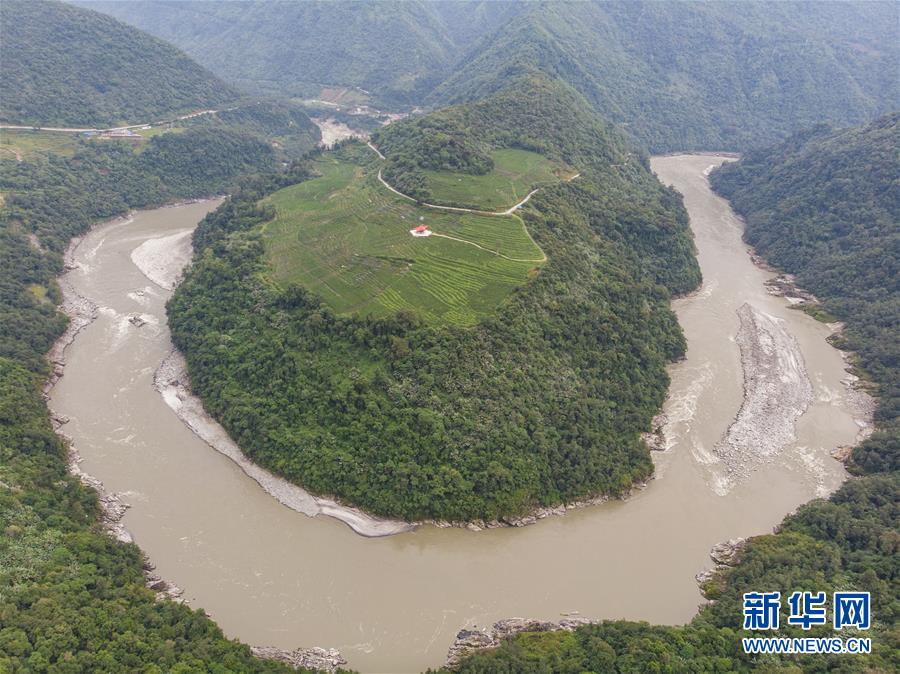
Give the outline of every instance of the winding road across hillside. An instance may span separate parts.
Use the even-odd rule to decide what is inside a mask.
[[[530,200],[533,195],[542,188],[537,188],[531,191],[520,201],[511,207],[503,211],[487,211],[467,208],[438,205],[420,201],[411,196],[404,194],[389,184],[383,177],[381,168],[379,169],[378,176],[379,181],[392,192],[403,198],[414,202],[422,206],[435,209],[457,212],[466,212],[480,215],[497,216],[503,216],[512,215],[517,210]],[[380,159],[386,160],[386,158],[371,142],[367,142],[368,147],[374,151]],[[567,179],[566,182],[570,182],[581,175],[580,172]]]
[[[117,127],[95,128],[55,127],[46,127],[31,125],[0,124],[0,129],[40,131],[50,132],[79,133],[93,132],[97,133],[129,130],[147,127],[156,127],[201,116],[231,111],[244,106],[233,106],[233,107],[220,110],[202,110],[175,117],[169,120],[163,120],[152,122],[147,122]]]
[[[390,191],[403,198],[428,208],[456,212],[469,213],[487,216],[516,216],[515,212],[531,199],[541,188],[536,188],[528,193],[523,199],[511,207],[503,211],[487,211],[475,209],[439,205],[423,202],[401,192],[392,186],[383,178],[382,169],[379,169],[377,176],[379,181]],[[541,263],[546,262],[547,256],[531,236],[523,221],[519,218],[528,239],[541,251],[541,258],[531,259],[512,258],[467,240],[435,232],[431,235],[470,245],[508,260],[518,262],[532,262]],[[381,160],[387,159],[371,142],[367,142],[367,146],[376,153]],[[565,181],[570,182],[579,177],[581,173],[576,173]]]

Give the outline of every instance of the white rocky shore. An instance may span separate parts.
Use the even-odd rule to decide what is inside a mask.
[[[333,500],[312,495],[304,489],[262,468],[245,456],[239,447],[219,424],[208,415],[199,399],[190,391],[184,358],[174,349],[155,372],[154,384],[166,403],[189,428],[209,445],[232,460],[270,495],[287,507],[309,516],[326,515],[344,522],[360,535],[374,537],[396,534],[412,530],[416,525],[406,522],[374,517],[358,509],[342,505]]]
[[[475,630],[463,629],[457,635],[448,652],[445,666],[452,667],[456,665],[465,657],[478,651],[499,647],[504,640],[509,639],[522,632],[547,632],[564,630],[571,631],[581,626],[598,622],[598,620],[576,617],[568,617],[555,622],[532,619],[515,618],[505,619],[494,623],[490,630]]]
[[[878,403],[873,394],[872,384],[860,378],[857,373],[857,355],[853,352],[837,347],[845,364],[846,375],[841,382],[845,389],[845,394],[857,412],[856,420],[859,430],[856,439],[856,445],[866,439],[874,430],[873,416]],[[748,247],[748,254],[755,266],[776,275],[764,282],[766,292],[772,296],[784,298],[793,308],[804,309],[821,307],[821,301],[812,293],[799,286],[795,275],[783,272],[772,266],[752,249]],[[825,323],[831,332],[828,339],[831,344],[840,338],[846,326],[841,322]],[[847,445],[835,448],[831,453],[833,458],[846,463],[854,447]]]
[[[250,648],[254,656],[264,659],[280,661],[289,665],[296,669],[301,667],[333,673],[347,662],[336,649],[326,649],[317,647],[296,649],[292,651],[273,647],[254,647]]]

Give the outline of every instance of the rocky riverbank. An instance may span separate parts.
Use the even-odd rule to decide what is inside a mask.
[[[345,123],[339,122],[332,118],[312,118],[312,121],[319,127],[321,134],[320,146],[326,148],[331,148],[335,143],[348,138],[356,138],[367,139],[369,134],[352,129]]]
[[[58,309],[70,319],[65,330],[53,344],[47,354],[47,358],[51,366],[51,374],[44,383],[42,391],[45,401],[49,400],[49,393],[64,373],[66,348],[72,343],[79,332],[96,319],[99,307],[76,292],[67,278],[67,274],[77,268],[74,255],[76,250],[83,240],[84,236],[72,238],[63,255],[64,273],[57,279],[64,300]],[[111,220],[104,224],[115,223],[128,224],[131,214]]]
[[[569,617],[556,622],[531,619],[515,618],[506,619],[495,622],[489,630],[474,630],[464,629],[459,632],[449,650],[445,666],[452,667],[456,665],[465,657],[478,651],[499,647],[504,640],[509,639],[522,632],[530,632],[571,631],[580,626],[600,621],[578,617]]]
[[[377,518],[354,508],[344,506],[333,500],[314,496],[302,488],[263,469],[244,455],[240,448],[220,425],[208,415],[201,402],[190,390],[185,361],[178,350],[173,350],[160,365],[154,376],[154,385],[166,403],[185,424],[211,447],[233,461],[271,496],[287,507],[309,516],[326,515],[344,522],[360,535],[371,537],[385,536],[412,530],[415,525],[407,522]]]
[[[831,332],[827,341],[838,348],[845,365],[846,376],[842,380],[846,397],[857,411],[856,419],[859,430],[856,439],[857,444],[867,438],[874,430],[874,413],[878,403],[872,391],[872,384],[859,376],[856,364],[858,357],[854,352],[841,348],[840,343],[845,326],[840,321],[833,321],[825,323]],[[775,275],[764,283],[766,291],[769,295],[786,299],[792,307],[805,310],[809,314],[821,321],[831,320],[829,314],[821,309],[821,301],[812,293],[799,286],[796,278],[793,274],[785,273],[769,264],[767,260],[755,252],[752,248],[748,248],[748,254],[755,266]],[[832,450],[832,456],[843,463],[847,461],[852,451],[852,445],[843,445]]]
[[[258,658],[278,661],[288,664],[296,669],[302,667],[308,669],[333,673],[347,662],[336,649],[326,649],[317,647],[296,649],[292,651],[273,647],[259,647],[253,646],[250,651]]]
[[[710,582],[714,580],[723,570],[736,566],[747,543],[747,539],[739,537],[715,544],[710,551],[710,557],[714,563],[714,568],[699,572],[695,577],[703,595],[709,599],[708,594],[711,589]]]

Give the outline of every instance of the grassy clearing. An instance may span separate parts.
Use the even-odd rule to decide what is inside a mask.
[[[501,149],[492,153],[495,168],[486,175],[473,175],[444,171],[424,171],[427,185],[435,204],[457,205],[495,211],[503,210],[517,203],[537,186],[571,178],[575,171],[536,153],[519,149]]]
[[[52,153],[70,155],[74,153],[78,143],[78,136],[74,133],[9,129],[0,129],[0,159],[18,159],[25,160],[42,153]]]
[[[338,313],[383,316],[402,310],[413,310],[427,321],[467,326],[490,314],[505,297],[543,263],[543,253],[531,240],[520,217],[446,213],[418,206],[391,193],[361,167],[327,155],[316,163],[322,177],[280,190],[267,199],[276,208],[276,218],[262,227],[274,280],[279,283],[298,282],[321,296]],[[425,223],[434,233],[464,239],[460,241],[433,236],[420,238],[411,236],[408,230]]]

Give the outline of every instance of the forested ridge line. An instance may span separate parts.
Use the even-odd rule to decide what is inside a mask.
[[[622,135],[602,123],[573,90],[542,78],[526,78],[489,100],[387,126],[375,137],[401,181],[416,162],[438,160],[458,169],[475,156],[458,148],[521,147],[559,159],[583,171],[580,180],[545,187],[519,213],[549,261],[531,280],[511,294],[494,315],[468,329],[428,325],[407,311],[386,319],[338,315],[301,286],[277,287],[266,279],[265,249],[257,227],[274,216],[259,199],[281,185],[264,185],[235,196],[201,224],[194,239],[197,261],[168,305],[174,341],[187,357],[192,384],[210,411],[254,460],[317,493],[331,495],[379,514],[409,519],[490,520],[524,514],[534,508],[597,494],[623,495],[652,472],[648,449],[640,439],[663,400],[668,385],[665,364],[683,353],[684,341],[667,299],[698,285],[699,275],[684,209],[676,192],[661,187]],[[377,173],[377,159],[356,143],[336,151]],[[429,151],[446,140],[446,151]]]
[[[239,97],[237,92],[172,46],[106,15],[53,0],[5,0],[0,7],[0,39],[3,45],[3,67],[0,73],[0,121],[38,126],[112,127],[215,107]]]
[[[527,2],[450,1],[361,3],[356,1],[287,3],[257,2],[117,2],[80,0],[180,46],[220,76],[252,89],[319,99],[337,87],[352,87],[356,99],[371,98],[377,107],[443,106],[487,98],[521,75],[538,73],[573,85],[598,111],[654,153],[691,150],[739,150],[770,143],[820,121],[855,125],[895,107],[900,15],[895,2],[693,2],[638,0]]]
[[[892,114],[863,127],[835,130],[822,126],[798,134],[782,144],[746,154],[740,161],[724,165],[712,174],[711,183],[746,220],[746,240],[772,263],[797,274],[799,284],[817,294],[827,311],[847,322],[838,346],[857,351],[862,372],[877,385],[876,433],[855,448],[848,469],[856,474],[829,498],[812,501],[785,518],[773,534],[750,538],[735,566],[721,570],[702,587],[710,602],[687,626],[673,627],[630,621],[606,621],[567,632],[519,634],[496,649],[469,656],[451,671],[468,674],[545,673],[730,672],[773,671],[824,672],[878,672],[900,670],[897,627],[900,622],[900,431],[897,425],[897,383],[900,376],[897,269],[900,219],[898,204],[898,115]],[[833,592],[840,589],[871,592],[873,624],[871,631],[834,632],[830,624],[807,631],[788,625],[784,606],[778,637],[872,637],[871,655],[746,655],[740,638],[755,635],[742,629],[743,592],[780,591],[783,599],[796,590]]]

